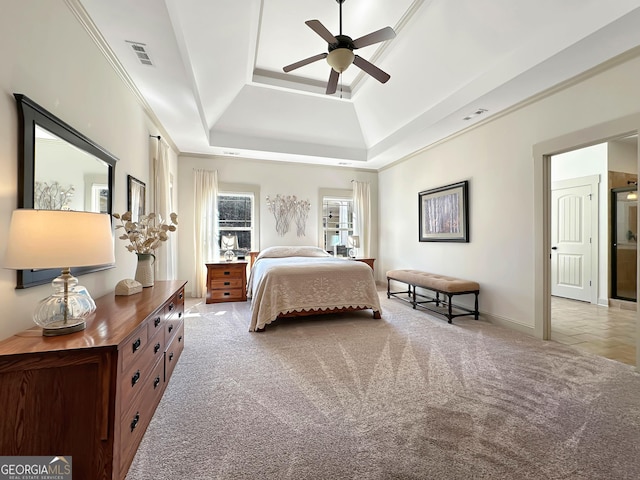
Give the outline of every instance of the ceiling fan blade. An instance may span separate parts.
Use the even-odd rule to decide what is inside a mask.
[[[331,68],[331,72],[327,86],[326,94],[332,94],[336,92],[339,77],[339,73]]]
[[[309,27],[313,30],[328,43],[331,44],[338,43],[338,41],[332,33],[318,20],[309,20],[305,22]]]
[[[390,75],[380,69],[371,63],[356,54],[353,63],[361,69],[382,83],[386,83],[390,79]]]
[[[316,55],[294,63],[287,66],[283,67],[283,72],[289,72],[293,70],[314,62],[323,59],[327,57],[328,53],[323,53]]]
[[[379,30],[366,35],[354,40],[353,43],[354,49],[360,48],[377,43],[395,38],[396,34],[394,30],[390,27],[386,27]]]

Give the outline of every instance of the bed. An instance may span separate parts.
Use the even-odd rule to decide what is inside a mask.
[[[342,258],[333,257],[319,247],[300,246],[294,247],[279,246],[266,248],[258,254],[251,267],[247,290],[247,295],[251,300],[251,321],[249,331],[263,331],[266,325],[280,317],[310,315],[372,309],[374,318],[381,318],[381,309],[372,269],[365,263]]]

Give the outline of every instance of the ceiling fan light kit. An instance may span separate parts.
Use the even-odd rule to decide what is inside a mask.
[[[323,53],[312,56],[284,67],[284,72],[289,72],[293,70],[325,58],[330,66],[331,70],[326,92],[328,95],[336,92],[339,76],[343,72],[353,63],[363,71],[382,83],[386,83],[391,76],[360,56],[354,54],[353,50],[392,39],[396,35],[392,27],[386,27],[354,40],[350,37],[342,34],[342,5],[346,0],[335,0],[340,6],[339,35],[334,36],[319,20],[309,20],[304,22],[328,43],[328,53]]]
[[[326,58],[327,62],[336,72],[341,73],[346,70],[353,61],[355,57],[353,51],[346,48],[338,48],[333,50],[328,54]]]

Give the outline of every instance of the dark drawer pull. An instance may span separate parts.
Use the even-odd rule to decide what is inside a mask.
[[[159,326],[161,322],[161,318],[159,317],[157,317],[154,321],[154,327],[158,327]]]
[[[228,296],[232,294],[229,292],[224,292],[223,294],[224,296]]]
[[[175,306],[172,302],[168,307],[169,311],[172,311],[175,307]]]
[[[182,290],[179,294],[179,297],[178,297],[181,301],[183,298],[183,293]]]
[[[139,381],[140,377],[140,371],[138,370],[132,377],[131,381],[132,387]]]
[[[179,336],[178,339],[179,344],[182,340],[184,338],[182,337],[184,336]]]
[[[228,286],[232,283],[230,282],[224,282],[225,287],[226,286]]]
[[[134,343],[133,341],[132,347],[132,351],[135,352],[140,348],[141,344],[141,340],[139,337]]]
[[[169,361],[172,361],[174,354],[172,351],[169,355]]]
[[[154,354],[158,353],[159,350],[161,345],[159,344],[161,343],[157,343],[154,347]]]
[[[160,378],[161,377],[157,376],[154,381],[154,389],[156,389],[160,382]]]
[[[180,319],[182,317],[183,313],[181,312],[178,313],[178,318]]]
[[[168,327],[168,332],[171,333],[174,327],[171,323]]]
[[[131,423],[130,428],[131,426],[131,432],[133,432],[135,428],[136,428],[140,418],[139,413],[140,412],[137,412]]]
[[[222,274],[227,275],[231,275],[231,272],[230,271],[226,271]]]

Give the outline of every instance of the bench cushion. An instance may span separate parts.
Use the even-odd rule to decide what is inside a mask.
[[[442,292],[453,293],[479,291],[479,284],[473,281],[463,280],[458,278],[435,274],[428,273],[423,271],[407,269],[391,270],[387,272],[387,278],[396,280],[416,286],[437,290]]]

